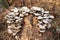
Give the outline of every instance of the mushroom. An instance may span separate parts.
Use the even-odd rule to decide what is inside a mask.
[[[21,10],[21,11],[28,12],[30,11],[30,9],[26,7],[22,7]]]
[[[32,14],[35,12],[31,11],[29,12]]]
[[[11,24],[10,26],[9,24],[7,28],[12,28]]]
[[[16,23],[20,22],[24,19],[22,18],[18,19],[14,22]]]
[[[18,40],[19,38],[19,36],[15,36],[16,39]]]
[[[42,14],[44,14],[44,9],[42,7],[41,10]]]
[[[39,28],[42,29],[46,29],[46,26],[48,25],[39,25]]]
[[[45,19],[41,21],[43,21],[43,22],[47,24],[49,22]]]
[[[48,17],[50,15],[48,14],[44,14],[44,17]]]
[[[44,23],[42,21],[38,21],[39,25],[40,24]]]
[[[18,15],[21,17],[24,17],[24,15],[22,14]]]
[[[32,8],[31,6],[31,10],[36,11],[41,11],[41,8],[39,7],[33,6]]]
[[[36,16],[40,16],[42,14],[36,13],[33,14]]]
[[[22,12],[23,16],[26,12]]]
[[[22,27],[20,26],[15,27],[18,29]]]
[[[13,23],[11,21],[7,20],[7,23]]]
[[[14,33],[13,32],[9,27],[8,32],[10,34]]]
[[[54,19],[54,16],[50,15],[49,14],[49,18]]]
[[[49,22],[47,27],[48,29],[51,28],[51,24]]]
[[[15,13],[13,12],[9,12],[8,16],[9,15],[13,15]]]
[[[14,36],[18,33],[14,33],[12,35]]]
[[[43,19],[43,17],[39,16],[38,15],[37,19]]]
[[[17,15],[20,13],[16,12],[13,14]]]
[[[13,10],[13,12],[18,12],[19,10],[19,9],[15,7]]]
[[[17,16],[15,16],[15,19],[21,19]]]
[[[13,34],[11,35],[15,36],[17,33],[17,32],[21,31],[17,29],[18,30],[13,30]]]
[[[49,13],[49,11],[44,11],[44,13]]]
[[[28,13],[23,14],[26,16],[28,16]]]
[[[50,17],[46,16],[42,18],[47,19]]]
[[[7,16],[6,14],[5,19],[8,19],[8,15]]]
[[[46,31],[44,30],[38,30],[43,33]]]

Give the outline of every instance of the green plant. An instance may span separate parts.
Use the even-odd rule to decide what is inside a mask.
[[[0,6],[2,6],[4,8],[8,8],[10,6],[7,0],[0,0]]]

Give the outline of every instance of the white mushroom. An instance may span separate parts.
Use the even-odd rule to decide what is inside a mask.
[[[22,11],[29,12],[30,10],[30,9],[26,7],[22,7],[21,10]]]
[[[21,28],[21,26],[17,26],[17,29]]]
[[[12,35],[14,36],[18,33],[14,33]]]
[[[41,11],[41,8],[39,7],[34,6],[30,8],[32,9],[30,10]]]
[[[44,30],[38,30],[43,33],[46,31]]]
[[[19,21],[20,20],[16,20],[15,23],[18,23]]]
[[[48,14],[44,14],[44,17],[48,17],[50,15]]]
[[[46,26],[48,25],[39,25],[39,28],[42,29],[46,29]]]
[[[49,13],[49,11],[44,11],[44,13]]]
[[[8,16],[9,15],[11,15],[15,16],[14,12],[9,12]]]
[[[13,34],[11,35],[15,36],[17,33],[18,32],[21,30],[13,30]]]
[[[38,21],[39,25],[40,24],[44,23],[42,21]]]
[[[43,19],[43,17],[39,16],[38,15],[37,19]]]
[[[7,16],[6,14],[5,19],[8,19],[8,15]]]
[[[7,29],[8,28],[12,28],[12,26],[8,25]]]
[[[19,18],[22,20],[24,18]]]
[[[16,40],[20,39],[19,38],[19,36],[15,36]]]
[[[42,18],[47,19],[50,17],[46,16]]]
[[[35,12],[31,11],[29,12],[32,14]]]
[[[22,12],[22,14],[25,14],[27,12]]]
[[[12,22],[7,20],[7,23],[12,23]]]
[[[17,12],[13,14],[17,15],[20,13]]]
[[[16,23],[20,22],[24,19],[22,18],[18,19],[14,22]]]
[[[42,14],[36,13],[33,14],[36,16],[40,16]]]
[[[15,19],[21,19],[19,17],[15,16]]]
[[[48,23],[47,29],[48,27],[48,29],[51,28],[51,24]]]
[[[22,14],[18,15],[21,17],[24,17],[24,15]]]
[[[9,21],[13,21],[15,19],[8,19]]]
[[[14,32],[10,29],[8,29],[8,33],[11,34]]]
[[[28,13],[23,14],[26,16],[28,16]]]
[[[44,9],[42,7],[41,10],[42,14],[44,14]]]
[[[47,23],[49,22],[45,19],[41,21],[45,22],[43,23]]]
[[[50,15],[49,17],[52,19],[54,19],[54,16]]]
[[[13,12],[18,12],[19,10],[19,9],[15,7],[13,10],[15,11]]]

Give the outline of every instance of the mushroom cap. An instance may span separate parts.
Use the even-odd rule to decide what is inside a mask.
[[[23,11],[28,12],[30,11],[30,9],[26,7],[23,7],[19,10]]]
[[[47,27],[48,29],[51,28],[51,24],[49,22]]]
[[[39,16],[38,15],[37,19],[43,19],[43,17]]]
[[[11,11],[16,12],[20,11],[19,10],[18,8],[14,7],[15,8],[11,9]]]
[[[33,14],[36,16],[40,16],[42,14],[36,13]]]
[[[54,19],[54,16],[50,15],[49,18]]]
[[[30,14],[26,13],[23,15],[27,16]]]
[[[49,11],[44,11],[44,13],[49,13]]]
[[[22,14],[25,14],[27,12],[22,12]]]
[[[14,12],[9,12],[8,16],[9,15],[14,15]]]
[[[47,23],[49,22],[45,19],[41,21],[45,22],[43,23]]]
[[[14,36],[18,33],[14,33],[12,35]]]
[[[12,23],[12,22],[7,20],[7,23]]]
[[[43,33],[46,31],[44,30],[38,30]]]
[[[48,25],[39,25],[39,28],[42,29],[46,29],[46,26]]]
[[[42,21],[38,21],[39,25],[40,24],[44,23]]]
[[[16,12],[13,14],[17,15],[20,13]]]
[[[18,16],[23,17],[24,17],[24,14],[21,14]]]
[[[11,34],[14,32],[10,29],[8,29],[8,33]]]
[[[7,16],[6,14],[5,19],[8,19],[8,15]]]
[[[48,17],[50,15],[48,14],[44,14],[44,17]]]
[[[12,28],[12,26],[8,25],[7,29],[8,28]]]
[[[44,9],[42,7],[41,9],[42,15],[44,13]]]
[[[49,18],[48,16],[46,16],[42,18],[46,19],[50,19]]]
[[[22,28],[21,27],[21,26],[17,26],[16,29]]]
[[[20,17],[15,16],[15,19],[20,19]]]
[[[41,8],[39,7],[34,6],[30,8],[32,9],[31,10],[37,11],[41,11]]]

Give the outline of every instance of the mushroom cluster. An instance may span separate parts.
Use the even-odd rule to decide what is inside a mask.
[[[12,9],[11,10],[8,14],[9,15],[6,15],[5,19],[7,19],[8,28],[7,26],[8,30],[8,33],[13,35],[14,37],[17,33],[18,32],[19,32],[21,27],[21,23],[23,19],[20,15],[19,10],[19,9],[15,7]]]
[[[38,21],[38,22],[37,26],[38,25],[40,29],[39,31],[41,32],[45,32],[46,27],[47,28],[50,28],[51,26],[52,19],[55,17],[51,15],[50,16],[49,11],[44,11],[44,9],[39,7],[34,6],[29,9],[28,7],[24,7],[16,8],[17,7],[12,8],[8,14],[9,15],[6,15],[5,19],[7,19],[8,29],[8,33],[13,35],[14,37],[17,33],[18,31],[19,33],[21,26],[22,28],[21,24],[23,21],[24,17],[30,15],[28,14],[32,14],[32,15],[37,17]]]
[[[52,19],[54,19],[54,16],[49,14],[49,11],[44,11],[44,9],[39,7],[32,7],[31,9],[34,13],[32,14],[36,16],[38,20],[38,24],[37,25],[39,26],[40,30],[38,31],[42,32],[46,32],[45,31],[47,27],[49,29],[51,26]]]
[[[5,19],[7,20],[8,28],[7,26],[8,30],[7,30],[9,34],[11,34],[16,37],[16,40],[18,36],[17,35],[18,32],[22,30],[19,29],[22,27],[23,20],[25,15],[26,16],[27,16],[29,11],[31,10],[26,7],[23,7],[19,8],[13,7],[15,8],[12,8],[8,14],[8,15],[5,16]]]

